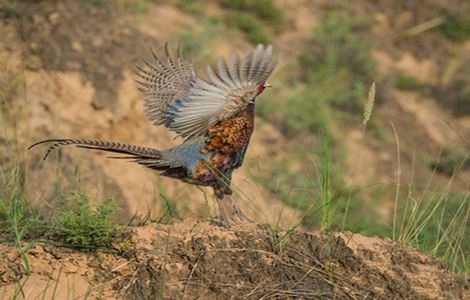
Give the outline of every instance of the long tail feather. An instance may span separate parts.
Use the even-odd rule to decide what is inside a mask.
[[[130,156],[125,158],[135,158],[133,159],[141,158],[139,159],[145,158],[160,159],[160,151],[156,149],[151,148],[119,143],[115,142],[109,142],[97,140],[83,139],[49,139],[35,143],[28,148],[29,150],[41,144],[49,143],[53,143],[47,150],[43,158],[44,161],[51,152],[63,146],[74,145],[80,148],[125,154]]]

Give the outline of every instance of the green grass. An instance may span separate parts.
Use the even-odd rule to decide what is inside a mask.
[[[160,192],[160,198],[162,211],[161,216],[156,223],[169,224],[173,223],[175,219],[181,219],[178,213],[176,208],[176,204],[174,201],[170,201],[168,197],[164,194]]]
[[[61,242],[66,245],[73,248],[94,249],[101,247],[110,247],[114,242],[118,241],[122,230],[122,226],[116,225],[112,218],[117,209],[114,201],[111,197],[100,203],[95,207],[91,206],[90,200],[86,194],[78,189],[73,189],[59,196],[57,200],[57,204],[60,208],[51,218],[50,228],[48,235],[52,240]]]
[[[468,66],[470,62],[470,58],[466,54],[466,52],[462,50],[462,54],[449,60],[447,69],[441,85],[434,89],[434,95],[438,102],[439,102],[444,106],[451,109],[456,116],[464,116],[470,114],[470,69]]]
[[[272,0],[237,0],[233,1],[221,0],[220,4],[226,11],[224,18],[225,23],[231,28],[235,28],[243,32],[248,41],[254,44],[261,43],[266,44],[270,42],[272,33],[279,33],[282,29],[282,12],[275,4]]]
[[[423,190],[425,191],[414,191],[412,186],[409,186],[406,191],[406,196],[399,199],[396,216],[396,224],[394,233],[395,239],[403,243],[412,244],[417,246],[424,251],[431,255],[439,258],[447,264],[454,272],[467,273],[470,271],[470,242],[466,237],[470,229],[470,193],[462,194],[451,193],[449,189],[443,189],[439,191]]]
[[[421,83],[414,78],[406,75],[404,74],[399,74],[395,77],[395,81],[394,83],[396,88],[400,90],[407,91],[421,90],[422,89],[426,87],[426,85]]]
[[[282,13],[281,9],[277,7],[273,0],[220,0],[221,4],[224,8],[245,13],[249,13],[262,20],[269,24],[270,26],[274,26],[277,30],[281,30],[282,20]]]
[[[23,165],[19,160],[14,159],[2,163],[0,174],[0,241],[16,245],[19,249],[23,249],[24,242],[29,241],[28,249],[35,242],[54,243],[73,248],[82,249],[95,249],[101,247],[108,247],[119,240],[122,230],[122,226],[116,225],[112,219],[117,209],[112,198],[106,199],[93,207],[90,198],[76,186],[66,190],[59,190],[52,199],[46,202],[31,199],[25,187],[26,176]]]
[[[217,26],[217,20],[209,18],[204,20],[203,25],[201,29],[197,29],[192,26],[181,32],[179,37],[179,41],[183,52],[183,56],[187,58],[193,58],[193,62],[197,64],[198,62],[202,61],[206,62],[209,57],[211,57],[207,45],[211,43],[220,33]]]
[[[270,43],[270,37],[265,29],[263,24],[256,18],[249,14],[241,12],[231,12],[225,14],[224,18],[225,22],[229,27],[238,29],[245,34],[246,39],[250,42],[254,44],[260,43],[265,44]]]
[[[150,3],[146,0],[118,0],[114,3],[118,10],[125,12],[127,12],[138,15],[146,14],[149,11],[150,7]],[[92,0],[96,2],[101,0]]]
[[[187,13],[196,14],[198,14],[202,12],[202,6],[200,1],[194,0],[180,0],[178,4],[178,7],[183,11]]]
[[[463,15],[459,15],[449,16],[447,20],[441,28],[441,32],[445,37],[454,42],[462,42],[468,40],[470,37],[470,16],[462,14]]]
[[[429,163],[430,168],[434,169],[438,172],[450,177],[454,174],[460,170],[466,171],[470,169],[470,160],[468,156],[470,154],[451,146],[448,146],[443,149],[439,158],[438,159],[434,159]]]
[[[5,16],[6,17],[10,17],[14,16],[18,14],[18,10],[17,3],[14,2],[16,1],[7,0],[0,4],[0,14]]]

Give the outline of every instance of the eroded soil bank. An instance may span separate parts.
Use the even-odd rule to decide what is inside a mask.
[[[352,233],[302,232],[280,232],[261,225],[242,224],[227,228],[214,223],[200,220],[188,220],[170,225],[154,224],[132,228],[126,233],[126,240],[110,249],[87,253],[59,247],[36,245],[27,254],[33,273],[27,277],[18,249],[0,244],[0,292],[7,300],[16,294],[27,299],[45,298],[68,299],[96,298],[111,299],[187,298],[226,299],[287,297],[341,299],[470,299],[470,288],[465,279],[450,272],[439,262],[412,247],[399,244],[385,238],[367,237]]]

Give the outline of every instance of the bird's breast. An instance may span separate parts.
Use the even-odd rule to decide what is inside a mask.
[[[205,142],[205,146],[201,148],[201,153],[210,156],[206,159],[201,159],[194,171],[193,176],[207,180],[212,180],[216,173],[228,174],[232,170],[241,166],[254,128],[254,115],[249,111],[253,109],[253,105],[249,105],[246,109],[241,112],[234,117],[217,124],[209,129]]]
[[[226,120],[209,128],[205,146],[201,151],[205,153],[216,151],[217,153],[224,154],[239,153],[244,151],[248,145],[254,128],[254,105],[248,105],[248,107],[232,118]]]

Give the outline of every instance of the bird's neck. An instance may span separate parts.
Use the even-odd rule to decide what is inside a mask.
[[[245,110],[245,113],[248,120],[252,127],[254,127],[255,113],[255,104],[249,103],[251,104],[248,104]]]

